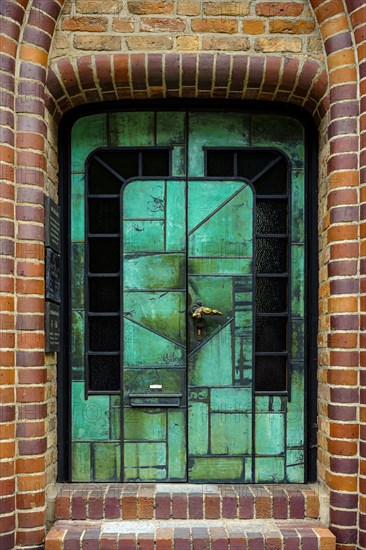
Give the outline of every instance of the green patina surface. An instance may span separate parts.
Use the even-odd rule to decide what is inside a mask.
[[[71,231],[71,292],[72,468],[72,481],[112,481],[273,482],[304,482],[304,285],[305,255],[304,132],[302,126],[291,117],[269,115],[232,113],[130,112],[86,116],[75,123],[72,136]],[[171,178],[134,179],[121,192],[120,224],[121,244],[121,279],[123,318],[121,332],[123,343],[123,395],[85,395],[85,293],[84,289],[85,219],[85,162],[94,149],[108,146],[119,147],[171,146]],[[253,337],[254,333],[253,288],[254,253],[278,255],[276,271],[280,273],[287,264],[280,261],[284,242],[266,239],[256,240],[253,230],[255,195],[251,186],[238,179],[194,180],[205,176],[205,147],[240,147],[275,148],[288,156],[291,184],[291,219],[289,223],[291,287],[288,306],[290,310],[290,367],[287,385],[291,387],[291,402],[286,396],[253,395]],[[273,205],[274,219],[266,219],[273,203],[262,201],[258,217],[258,231],[279,233],[286,227],[282,222],[284,203]],[[222,316],[206,317],[203,340],[197,342],[189,308],[198,300],[222,312]],[[164,394],[179,394],[178,406],[158,407],[159,399],[139,397],[136,402],[147,404],[139,409],[131,406],[130,394],[159,394],[150,385],[161,386]],[[262,289],[271,288],[265,280]]]

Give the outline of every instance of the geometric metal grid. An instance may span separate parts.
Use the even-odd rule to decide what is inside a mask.
[[[288,211],[289,200],[288,177],[288,165],[283,153],[273,150],[215,148],[206,150],[206,170],[208,176],[223,176],[227,172],[235,177],[249,178],[256,191],[255,196],[256,203],[255,209],[256,256],[255,269],[256,282],[255,289],[255,389],[257,394],[290,395],[290,377],[288,371],[290,367],[288,343],[291,337],[291,325],[290,312],[288,307],[290,294],[288,267],[292,250],[289,246]]]

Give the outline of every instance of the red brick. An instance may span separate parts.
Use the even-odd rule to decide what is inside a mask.
[[[29,460],[29,458],[18,458],[16,461],[16,469],[17,473],[33,473],[40,472],[44,471],[45,467],[45,457],[37,457],[39,458],[32,457],[32,460]]]
[[[297,17],[297,16],[301,15],[304,8],[304,5],[301,3],[287,2],[258,2],[255,8],[257,15],[269,17],[274,16],[287,16],[285,17],[293,16]]]
[[[228,539],[225,528],[213,528],[210,528],[211,544],[211,546],[212,550],[228,550]]]
[[[203,517],[203,495],[201,494],[190,493],[188,498],[189,514],[189,518],[192,519],[202,519]]]
[[[163,18],[155,17],[147,18],[141,18],[140,29],[141,31],[150,32],[181,32],[185,30],[186,26],[185,20],[177,18]]]
[[[135,27],[134,20],[131,18],[114,18],[112,24],[112,29],[116,32],[124,32],[122,33],[129,32],[127,33],[133,32]]]
[[[111,487],[105,497],[105,517],[108,519],[119,519],[121,516],[121,498],[119,489],[115,489]]]
[[[172,529],[166,528],[158,528],[156,532],[156,550],[172,550],[173,548],[173,533]]]
[[[230,493],[226,494],[223,491],[222,500],[222,517],[225,518],[232,518],[232,519],[237,517],[237,498],[235,493],[231,494]]]
[[[217,519],[221,517],[220,514],[220,496],[217,494],[213,495],[209,494],[205,494],[205,518],[208,519]]]
[[[172,517],[175,519],[186,519],[187,517],[187,495],[185,494],[174,494],[173,492],[172,499]]]
[[[254,498],[252,494],[248,492],[248,494],[239,494],[239,518],[242,519],[253,519],[254,517]]]
[[[107,30],[108,20],[106,17],[95,17],[80,16],[76,17],[64,18],[62,21],[62,29],[71,31],[103,32]]]
[[[78,520],[85,520],[87,516],[86,509],[87,504],[87,500],[85,492],[81,491],[74,491],[72,498],[71,511],[71,515],[72,519]]]
[[[43,387],[25,387],[19,386],[17,389],[17,398],[18,402],[40,402],[44,400],[45,395],[45,391]]]
[[[156,519],[169,519],[170,517],[170,494],[168,493],[157,493],[155,498],[156,506],[155,515],[156,513]]]
[[[123,494],[122,497],[122,515],[123,519],[137,519],[137,499],[135,495],[128,495]]]
[[[173,9],[173,0],[135,0],[127,2],[129,12],[139,15],[158,14],[167,14],[172,13]]]
[[[22,494],[18,493],[16,499],[18,509],[32,509],[37,507],[41,507],[45,505],[45,494],[43,490],[39,492],[26,493]]]
[[[238,32],[238,25],[235,20],[213,19],[207,19],[193,19],[191,23],[192,29],[193,32],[202,33],[226,33],[230,34]]]
[[[257,519],[261,518],[270,518],[271,516],[271,499],[269,495],[267,496],[261,496],[257,495],[255,502],[255,507],[256,517]]]
[[[28,511],[26,512],[18,512],[18,524],[20,528],[28,528],[43,527],[45,520],[45,511],[33,512]]]
[[[62,494],[61,492],[61,494],[57,496],[55,506],[55,518],[58,519],[67,519],[71,518],[71,499],[69,494]]]
[[[103,518],[103,499],[99,491],[91,491],[88,497],[87,504],[88,508],[87,509],[87,517],[91,519],[99,519]]]
[[[154,550],[154,535],[152,532],[151,534],[147,533],[139,533],[138,536],[138,546],[139,550]]]
[[[284,490],[280,488],[273,488],[273,517],[276,519],[288,519],[288,498]]]
[[[131,534],[121,534],[119,535],[118,546],[118,550],[136,550],[136,539],[135,535]]]
[[[47,438],[37,438],[39,439],[19,440],[18,443],[18,447],[19,455],[36,455],[45,453],[47,448]]]
[[[17,423],[16,433],[19,438],[41,437],[45,435],[45,425],[43,421],[39,422],[21,422]]]

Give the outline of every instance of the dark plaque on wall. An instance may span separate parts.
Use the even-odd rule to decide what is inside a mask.
[[[60,321],[59,306],[51,302],[46,302],[45,307],[45,335],[46,341],[45,352],[55,352],[59,351],[60,347],[60,339],[59,335],[60,329]]]
[[[50,197],[46,196],[45,199],[45,247],[51,247],[55,252],[60,253],[60,208]]]
[[[45,277],[46,299],[51,300],[55,302],[60,303],[61,299],[60,292],[61,283],[60,285],[60,255],[55,252],[50,248],[46,248],[46,262],[45,271],[46,275]]]

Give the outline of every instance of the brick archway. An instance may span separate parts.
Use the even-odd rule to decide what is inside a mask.
[[[173,98],[217,98],[277,101],[294,103],[306,108],[319,123],[328,107],[327,88],[327,76],[320,64],[315,61],[304,61],[293,57],[275,56],[270,57],[235,54],[209,54],[201,53],[161,54],[150,53],[146,54],[85,55],[73,60],[67,58],[59,60],[49,67],[46,84],[50,93],[49,106],[53,113],[60,115],[71,108],[83,103],[96,101],[126,99]]]
[[[364,328],[366,251],[364,226],[366,195],[366,91],[365,2],[361,0],[311,0],[327,54],[328,74],[322,73],[317,62],[274,56],[227,54],[211,54],[147,54],[83,56],[75,60],[61,59],[46,71],[51,41],[64,0],[9,0],[0,6],[2,16],[0,67],[2,82],[2,105],[0,157],[2,161],[0,189],[3,200],[1,214],[2,248],[1,275],[2,325],[1,360],[4,370],[0,423],[4,439],[0,444],[1,451],[4,516],[0,536],[0,545],[12,549],[17,528],[17,545],[33,546],[43,543],[45,528],[45,489],[53,478],[54,444],[47,435],[46,426],[54,421],[54,384],[46,379],[54,367],[46,362],[43,349],[43,192],[50,166],[46,157],[47,128],[44,122],[45,108],[58,120],[65,111],[81,103],[123,98],[162,97],[220,97],[275,100],[299,104],[312,113],[319,125],[329,116],[326,139],[329,143],[329,156],[320,192],[327,206],[320,214],[321,260],[319,367],[319,477],[330,489],[330,520],[341,550],[358,547],[366,547],[366,532],[363,528],[366,511],[365,482],[366,434],[357,421],[365,417],[365,376],[358,368],[365,366],[365,336],[359,331]],[[181,71],[182,85],[178,85],[177,65]]]

